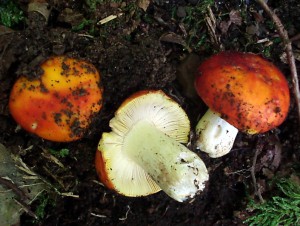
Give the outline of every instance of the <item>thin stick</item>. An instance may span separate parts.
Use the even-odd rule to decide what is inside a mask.
[[[297,110],[298,112],[298,117],[300,121],[300,97],[299,84],[297,72],[294,55],[293,54],[291,41],[288,36],[288,34],[279,18],[269,7],[265,2],[264,0],[256,0],[257,2],[265,11],[273,21],[274,22],[278,32],[283,41],[284,46],[290,68],[293,86],[293,90],[296,101]]]
[[[22,189],[21,189],[15,184],[11,181],[2,177],[0,177],[0,184],[1,184],[10,189],[17,195],[22,199],[20,200],[29,200],[28,196],[25,193]]]
[[[263,145],[258,140],[258,144],[256,146],[255,150],[255,154],[253,158],[253,161],[251,169],[250,168],[251,175],[255,190],[255,194],[257,195],[261,203],[264,203],[264,199],[263,198],[259,187],[258,186],[255,174],[255,169],[257,161],[258,154],[262,151],[263,147]]]
[[[15,194],[19,196],[20,198],[19,200],[15,199],[13,200],[20,205],[25,212],[36,219],[38,219],[37,215],[30,209],[30,206],[24,201],[28,201],[29,199],[28,197],[22,189],[21,189],[11,181],[2,177],[0,177],[0,184],[3,185],[8,188],[12,190]]]
[[[38,219],[38,217],[30,208],[30,206],[23,201],[21,200],[14,199],[15,202],[21,206],[21,207],[27,214],[36,219]]]

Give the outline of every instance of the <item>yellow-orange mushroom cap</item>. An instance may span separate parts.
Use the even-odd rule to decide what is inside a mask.
[[[41,64],[42,74],[38,79],[30,79],[25,76],[21,76],[15,83],[11,91],[9,102],[10,113],[18,124],[27,131],[37,135],[42,138],[52,141],[61,142],[67,142],[76,140],[81,138],[89,124],[93,115],[100,111],[102,104],[102,96],[103,90],[100,84],[100,76],[95,66],[85,61],[73,58],[62,56],[58,56],[50,58]]]
[[[290,97],[287,80],[277,67],[257,54],[237,52],[222,52],[211,57],[202,63],[199,68],[195,83],[196,89],[199,95],[212,111],[219,113],[223,119],[238,129],[251,134],[265,132],[281,124],[286,117],[289,109]]]

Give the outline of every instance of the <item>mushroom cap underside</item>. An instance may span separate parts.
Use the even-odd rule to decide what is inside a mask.
[[[146,120],[157,127],[161,131],[178,142],[187,143],[190,129],[190,122],[185,112],[180,105],[170,98],[160,90],[156,91],[140,91],[125,100],[115,114],[115,116],[110,122],[111,132],[103,134],[98,146],[96,157],[96,170],[102,182],[108,187],[123,195],[133,197],[150,195],[161,190],[161,189],[141,166],[128,157],[123,148],[124,140],[126,135],[134,125],[142,120]]]

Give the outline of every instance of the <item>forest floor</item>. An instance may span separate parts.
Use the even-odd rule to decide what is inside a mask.
[[[255,1],[165,0],[110,0],[61,1],[50,0],[46,9],[41,5],[36,10],[41,12],[28,10],[28,0],[16,1],[15,17],[10,20],[2,21],[0,28],[0,141],[9,152],[14,154],[27,168],[27,172],[43,185],[28,205],[21,205],[23,210],[20,219],[20,225],[64,226],[69,225],[173,225],[248,225],[243,221],[254,214],[248,206],[250,199],[259,202],[259,198],[270,199],[276,192],[272,179],[276,177],[291,178],[299,182],[300,144],[299,129],[300,125],[292,89],[292,80],[284,52],[284,47],[273,22]],[[210,178],[204,191],[191,200],[181,203],[173,200],[162,192],[145,197],[131,198],[119,195],[103,186],[99,181],[95,170],[94,157],[102,133],[110,130],[109,121],[125,98],[137,91],[147,89],[161,89],[179,103],[188,114],[193,131],[198,120],[208,108],[195,93],[193,85],[194,74],[197,67],[204,59],[222,50],[232,50],[260,54],[280,68],[289,82],[291,93],[291,103],[288,118],[277,128],[261,135],[250,135],[239,133],[231,152],[224,157],[213,159],[194,148],[195,137],[191,136],[191,147],[204,161],[209,171]],[[44,140],[21,129],[11,116],[8,108],[9,94],[15,80],[21,75],[36,78],[39,65],[50,56],[63,54],[93,63],[100,72],[104,90],[103,107],[82,139],[68,143],[57,143]],[[268,1],[268,5],[273,9],[282,21],[290,37],[295,37],[292,41],[298,72],[300,67],[300,4],[298,0],[281,1]],[[6,8],[10,1],[1,0],[0,7]],[[16,200],[22,200],[22,195],[14,194]]]

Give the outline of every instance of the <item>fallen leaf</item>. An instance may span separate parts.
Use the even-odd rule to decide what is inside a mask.
[[[0,25],[0,36],[6,34],[15,32],[13,31],[15,30],[13,30],[9,28],[4,26],[5,25]]]
[[[182,88],[183,92],[187,97],[196,99],[199,98],[194,87],[195,74],[198,67],[201,61],[199,56],[193,53],[191,53],[181,62],[177,69],[177,74],[176,72],[177,79]]]
[[[168,32],[170,33],[166,33],[161,36],[159,40],[165,42],[174,43],[184,46],[185,44],[185,42],[181,36],[176,34],[172,32]]]
[[[260,23],[264,21],[264,17],[259,13],[255,11],[253,11],[251,12],[254,18],[257,23]]]
[[[22,203],[28,206],[42,191],[46,190],[46,186],[33,172],[29,170],[26,166],[19,158],[15,156],[12,159],[11,153],[6,149],[4,145],[0,144],[0,175],[1,179],[0,188],[0,225],[15,225],[19,224],[21,214],[26,210],[28,213],[28,209],[24,209],[25,206],[22,207]],[[7,186],[12,185],[14,186]]]
[[[220,25],[219,23],[219,27],[220,29],[222,34],[228,33],[227,32],[231,24],[231,22],[229,21],[221,21]]]
[[[62,12],[58,15],[58,21],[65,23],[67,23],[71,25],[72,27],[77,26],[84,21],[84,16],[82,14],[72,10],[73,9],[67,8],[63,9],[65,10],[60,11]]]
[[[239,26],[242,24],[242,18],[239,11],[235,10],[232,10],[229,14],[230,19],[227,21],[221,21],[219,25],[219,27],[221,31],[222,35],[223,34],[227,33],[229,28],[231,24],[235,24]]]
[[[145,11],[146,11],[150,3],[150,0],[138,0],[137,3],[138,6]]]
[[[242,23],[242,18],[240,12],[241,11],[236,10],[232,10],[229,14],[230,20],[232,23],[240,26]]]

